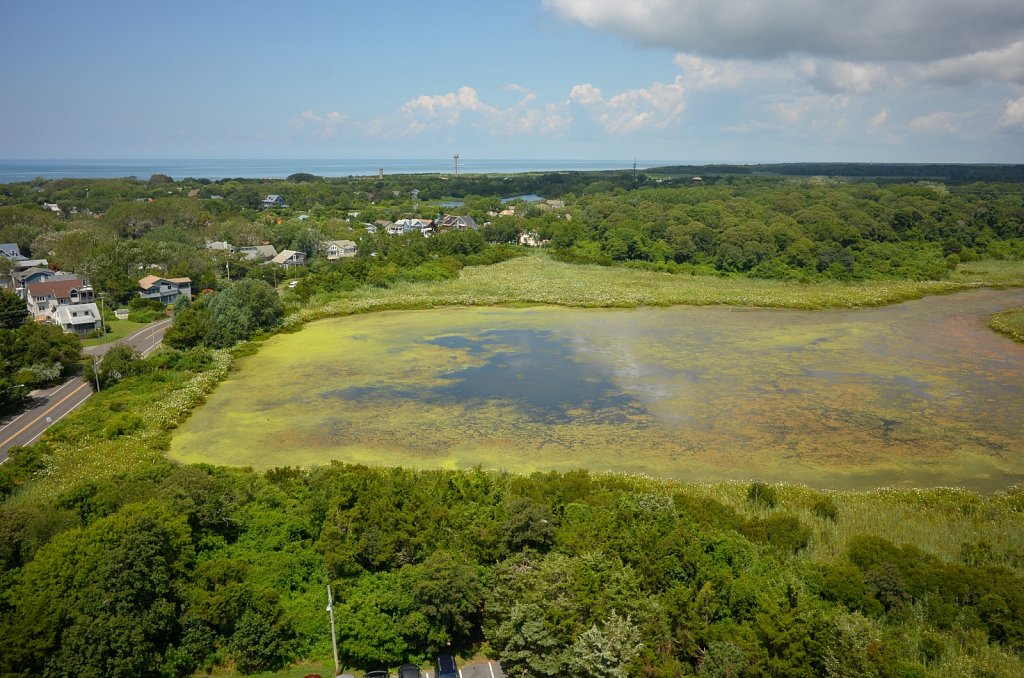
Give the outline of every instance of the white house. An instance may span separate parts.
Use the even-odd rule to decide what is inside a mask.
[[[327,260],[336,260],[342,258],[356,257],[357,252],[357,246],[355,242],[350,240],[334,240],[323,243]]]
[[[82,335],[98,329],[102,329],[103,325],[97,305],[92,303],[74,304],[58,306],[52,317],[52,322],[60,327],[66,333],[71,333]]]
[[[205,249],[213,251],[225,251],[233,254],[236,250],[235,246],[225,241],[205,242]]]
[[[433,221],[428,219],[416,218],[407,218],[396,221],[395,224],[402,228],[402,233],[420,232],[427,235],[433,232]]]

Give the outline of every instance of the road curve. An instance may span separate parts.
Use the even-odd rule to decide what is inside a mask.
[[[0,428],[0,464],[6,462],[9,448],[16,446],[28,446],[35,442],[47,428],[64,417],[84,402],[93,392],[91,386],[76,375],[56,387],[33,392],[30,408],[16,416]],[[114,346],[121,344],[131,345],[144,357],[150,354],[161,343],[164,334],[172,319],[164,319],[153,323],[120,340],[83,349],[83,355],[101,357]]]

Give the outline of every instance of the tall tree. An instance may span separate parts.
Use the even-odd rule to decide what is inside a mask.
[[[29,318],[29,314],[26,303],[16,294],[7,290],[0,290],[0,329],[16,329],[23,325]]]

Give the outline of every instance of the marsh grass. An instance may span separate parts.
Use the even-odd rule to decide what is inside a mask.
[[[215,351],[212,366],[200,373],[164,372],[126,380],[89,398],[86,403],[45,433],[41,442],[48,460],[40,482],[31,484],[26,492],[15,495],[9,501],[30,500],[36,492],[53,498],[79,482],[141,471],[152,464],[164,462],[171,430],[179,425],[227,374],[231,363],[230,355],[224,351]],[[131,414],[134,425],[123,433],[107,429],[107,422]]]
[[[1009,337],[1015,341],[1024,343],[1024,308],[1018,308],[1009,310],[996,314],[991,318],[990,327],[994,330]]]
[[[846,308],[883,305],[938,294],[988,286],[1024,286],[1024,262],[993,261],[973,262],[942,281],[883,280],[854,283],[828,282],[808,284],[747,278],[678,275],[625,268],[567,264],[553,261],[542,252],[496,264],[462,269],[459,278],[440,282],[400,283],[386,289],[364,287],[344,294],[316,296],[289,316],[285,325],[293,328],[311,320],[381,310],[403,310],[433,308],[443,306],[516,305],[551,305],[593,308],[631,308],[641,306],[704,305],[726,305],[804,309]]]

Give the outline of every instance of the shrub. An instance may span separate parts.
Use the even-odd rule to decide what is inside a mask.
[[[747,500],[752,503],[767,508],[775,508],[778,503],[777,491],[772,487],[760,481],[754,481],[749,487],[747,493]]]
[[[109,420],[104,427],[104,434],[106,438],[111,439],[132,433],[141,429],[144,424],[144,420],[138,415],[131,413],[121,413]]]
[[[812,506],[812,512],[821,519],[835,522],[838,516],[838,508],[833,499],[828,496],[824,496],[817,499]]]

